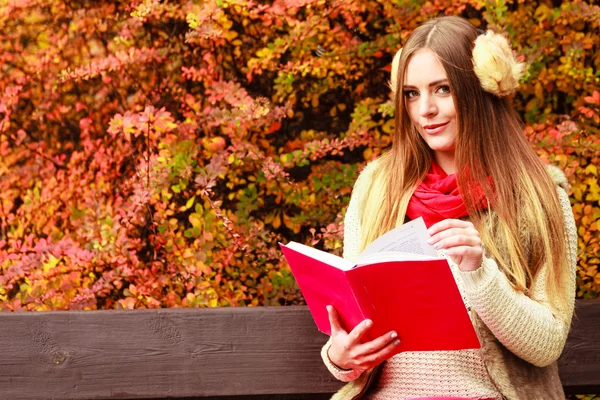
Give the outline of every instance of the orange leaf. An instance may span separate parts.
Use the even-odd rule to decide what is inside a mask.
[[[386,72],[390,73],[391,71],[391,63],[381,68],[380,69]]]

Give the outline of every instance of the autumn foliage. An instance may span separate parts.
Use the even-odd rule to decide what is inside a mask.
[[[23,310],[221,306],[295,304],[303,301],[277,246],[277,241],[297,240],[341,253],[343,213],[359,169],[389,145],[393,124],[393,109],[387,84],[391,58],[417,24],[442,13],[464,16],[477,26],[506,31],[519,55],[531,66],[514,103],[527,123],[526,134],[542,158],[565,169],[572,185],[571,201],[579,229],[579,297],[598,298],[600,289],[598,221],[600,217],[598,169],[600,150],[600,7],[589,2],[459,0],[411,1],[319,0],[103,1],[0,0],[0,309]]]

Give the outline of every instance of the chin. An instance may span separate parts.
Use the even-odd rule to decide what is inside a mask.
[[[443,144],[437,143],[428,143],[428,144],[431,149],[432,150],[436,152],[451,152],[455,150],[455,144],[453,143],[441,143]]]

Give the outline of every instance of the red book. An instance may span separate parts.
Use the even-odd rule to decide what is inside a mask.
[[[397,351],[431,351],[479,348],[480,344],[448,263],[445,258],[398,252],[381,252],[359,257],[360,265],[354,265],[340,257],[291,241],[288,245],[280,245],[319,330],[327,334],[331,334],[326,305],[332,305],[336,309],[346,330],[350,331],[360,322],[368,318],[373,321],[373,326],[367,331],[365,340],[372,340],[392,330],[397,332],[401,341]]]

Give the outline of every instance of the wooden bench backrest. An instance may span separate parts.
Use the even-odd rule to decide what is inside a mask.
[[[0,399],[22,400],[57,399],[155,399],[179,397],[213,399],[325,399],[342,385],[327,372],[321,361],[319,351],[327,338],[317,331],[307,307],[257,307],[247,308],[131,310],[127,311],[80,311],[33,313],[0,313]],[[600,301],[578,301],[577,316],[564,353],[560,361],[561,378],[567,392],[581,394],[600,392]]]

